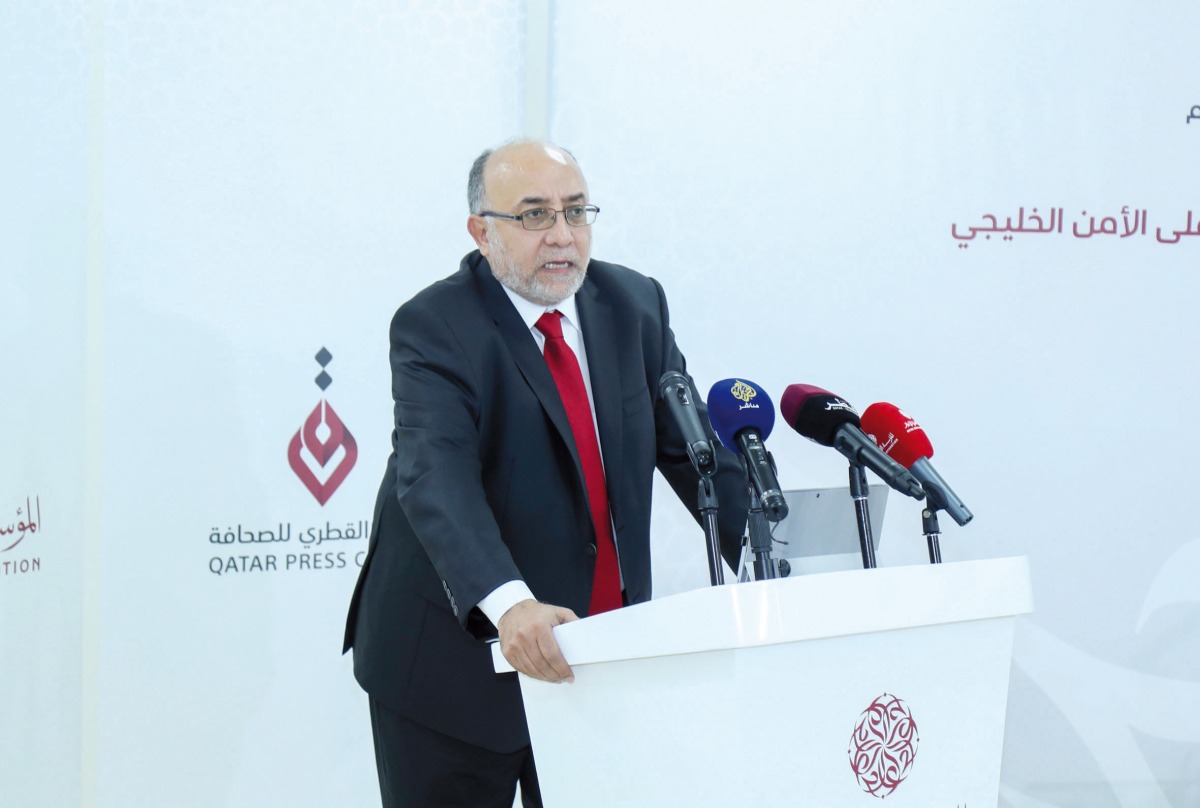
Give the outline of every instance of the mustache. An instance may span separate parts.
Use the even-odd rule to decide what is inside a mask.
[[[562,262],[568,262],[576,264],[580,264],[580,258],[578,252],[572,251],[567,253],[539,257],[539,264]]]

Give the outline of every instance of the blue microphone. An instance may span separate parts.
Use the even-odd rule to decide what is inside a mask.
[[[764,443],[774,426],[775,412],[771,399],[763,389],[751,382],[732,378],[719,381],[711,387],[707,400],[708,414],[711,425],[723,445],[739,454],[747,473],[750,484],[763,503],[765,515],[769,521],[778,522],[787,516],[788,507],[779,486],[773,460]]]

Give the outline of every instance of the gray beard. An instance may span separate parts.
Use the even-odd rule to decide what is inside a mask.
[[[488,261],[494,276],[500,283],[523,298],[540,305],[553,306],[574,295],[581,287],[586,278],[586,264],[582,265],[569,279],[555,283],[547,282],[535,274],[528,278],[523,277],[508,253],[501,239],[493,238],[491,242],[492,248]]]

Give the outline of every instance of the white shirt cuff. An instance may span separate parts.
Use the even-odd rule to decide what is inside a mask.
[[[511,607],[524,600],[535,600],[534,596],[524,581],[519,579],[510,581],[496,588],[478,603],[478,607],[497,628],[499,620]]]

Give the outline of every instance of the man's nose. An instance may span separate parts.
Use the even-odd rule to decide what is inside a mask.
[[[546,230],[545,240],[547,244],[559,246],[567,245],[572,243],[574,238],[573,229],[567,222],[564,213],[556,213],[554,222],[551,227]]]

